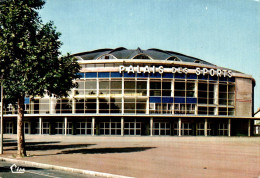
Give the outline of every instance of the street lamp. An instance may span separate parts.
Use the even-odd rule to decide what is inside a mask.
[[[0,127],[0,131],[1,133],[0,132],[1,137],[0,142],[0,154],[3,154],[3,78],[1,81],[1,116]]]

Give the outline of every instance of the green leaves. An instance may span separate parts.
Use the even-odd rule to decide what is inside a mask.
[[[1,2],[0,9],[0,69],[5,71],[3,75],[4,80],[5,94],[16,103],[18,97],[22,95],[38,96],[42,96],[47,92],[49,94],[53,93],[58,97],[65,96],[67,95],[67,91],[76,86],[72,81],[76,78],[80,68],[76,60],[68,54],[65,56],[61,56],[59,49],[62,44],[59,40],[61,34],[57,32],[53,22],[50,22],[43,24],[36,10],[41,9],[44,4],[44,0],[5,0],[7,1]]]

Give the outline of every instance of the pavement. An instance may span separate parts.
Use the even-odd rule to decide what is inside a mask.
[[[52,169],[47,169],[36,167],[31,165],[27,165],[16,163],[16,164],[9,162],[4,161],[0,161],[0,178],[4,177],[5,178],[11,178],[15,177],[24,178],[40,178],[44,177],[59,178],[63,177],[84,178],[96,178],[98,177],[94,176],[83,174],[85,175],[81,174],[72,172],[58,170]]]
[[[24,164],[40,164],[37,166],[51,166],[52,169],[60,168],[66,171],[81,171],[82,174],[105,177],[121,177],[125,176],[132,177],[260,177],[260,137],[166,137],[144,137],[127,136],[121,137],[105,136],[81,136],[47,135],[26,135],[26,144],[28,157],[22,158],[14,158],[16,151],[16,135],[4,135],[4,154],[0,156],[4,160],[11,159],[9,162],[19,161]]]

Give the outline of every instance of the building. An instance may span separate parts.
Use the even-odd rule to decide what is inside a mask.
[[[255,119],[259,119],[254,121],[254,125],[255,129],[254,128],[255,132],[253,133],[258,134],[260,134],[260,109],[259,107],[257,111],[254,115]]]
[[[208,62],[193,57],[170,51],[156,49],[140,50],[142,49],[131,50],[121,47],[114,49],[102,49],[74,54],[82,68],[78,82],[79,86],[71,91],[68,98],[58,99],[54,97],[34,98],[27,97],[25,101],[26,109],[25,134],[58,134],[97,135],[162,135],[183,136],[190,135],[213,136],[217,135],[222,136],[253,135],[253,116],[254,90],[255,80],[249,75],[233,70],[217,66]],[[16,133],[16,113],[15,106],[10,105],[5,109],[4,122],[4,132],[11,134]]]

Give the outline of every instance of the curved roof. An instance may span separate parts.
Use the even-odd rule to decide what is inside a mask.
[[[185,55],[180,53],[158,49],[153,48],[145,50],[138,48],[134,50],[130,49],[127,49],[123,47],[119,47],[119,48],[112,49],[104,48],[106,49],[101,49],[80,53],[75,54],[72,56],[76,56],[79,57],[84,60],[96,60],[100,58],[102,56],[108,55],[112,55],[117,59],[138,59],[139,54],[141,58],[141,59],[152,60],[163,60],[188,62],[201,63],[201,64],[214,65],[214,64],[205,61],[197,58]]]

